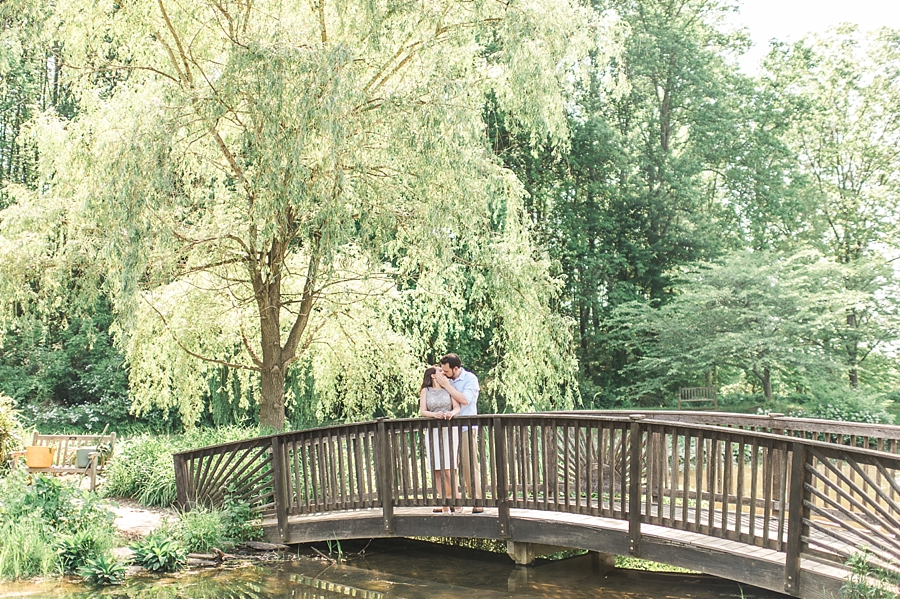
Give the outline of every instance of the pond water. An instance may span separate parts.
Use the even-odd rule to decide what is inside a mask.
[[[0,586],[0,598],[12,597],[84,599],[95,597],[130,599],[340,599],[347,597],[371,599],[583,599],[601,597],[608,599],[718,599],[732,597],[736,599],[776,599],[785,596],[703,575],[659,573],[617,569],[604,576],[593,566],[590,555],[543,563],[531,568],[516,568],[508,557],[504,555],[401,539],[375,541],[370,544],[345,543],[341,548],[348,562],[339,566],[304,554],[294,561],[227,563],[223,567],[164,576],[145,575],[130,577],[123,585],[94,589],[68,580],[37,583],[10,583]]]

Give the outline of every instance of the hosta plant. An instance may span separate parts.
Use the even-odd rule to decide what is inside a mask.
[[[104,585],[117,584],[123,581],[127,565],[123,562],[118,560],[109,555],[104,554],[97,557],[87,559],[82,567],[78,569],[78,573],[87,581],[95,584]]]
[[[183,567],[187,562],[187,552],[179,542],[172,539],[156,537],[152,535],[144,539],[131,544],[131,548],[133,552],[133,562],[137,565],[141,566],[150,571],[157,572],[173,572]]]

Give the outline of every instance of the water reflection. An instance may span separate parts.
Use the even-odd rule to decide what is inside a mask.
[[[133,577],[119,587],[91,589],[68,582],[3,585],[0,598],[14,597],[84,599],[95,597],[114,599],[341,599],[348,597],[371,599],[581,599],[601,597],[609,599],[719,599],[726,597],[753,599],[770,599],[784,596],[708,577],[615,570],[605,577],[588,555],[517,570],[507,556],[401,539],[374,542],[369,546],[346,543],[341,550],[352,559],[345,565],[333,565],[305,556],[291,562],[237,564],[222,568],[160,577],[147,575]]]

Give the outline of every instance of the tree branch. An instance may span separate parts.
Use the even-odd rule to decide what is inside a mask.
[[[202,355],[191,350],[183,344],[171,328],[165,316],[148,300],[144,297],[142,297],[149,307],[160,317],[167,331],[171,334],[173,339],[180,349],[189,355],[203,361],[217,364],[235,369],[248,370],[259,372],[260,368],[249,366],[242,364],[234,363]]]
[[[174,40],[179,52],[184,68],[184,74],[185,80],[192,88],[193,84],[193,79],[185,52],[180,39],[166,11],[162,0],[157,0],[158,5],[167,27]]]
[[[311,313],[314,300],[316,296],[315,286],[316,278],[321,258],[320,246],[321,242],[321,233],[315,236],[315,245],[310,257],[301,303],[300,310],[293,324],[283,349],[282,356],[285,362],[291,361],[295,358],[300,339],[307,326]]]

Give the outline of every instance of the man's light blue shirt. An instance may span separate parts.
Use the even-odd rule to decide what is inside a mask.
[[[480,385],[477,376],[472,373],[461,368],[459,375],[456,379],[451,379],[451,383],[455,389],[464,394],[468,402],[467,405],[461,405],[459,415],[462,416],[470,416],[478,414],[477,405],[477,401],[480,390]]]

